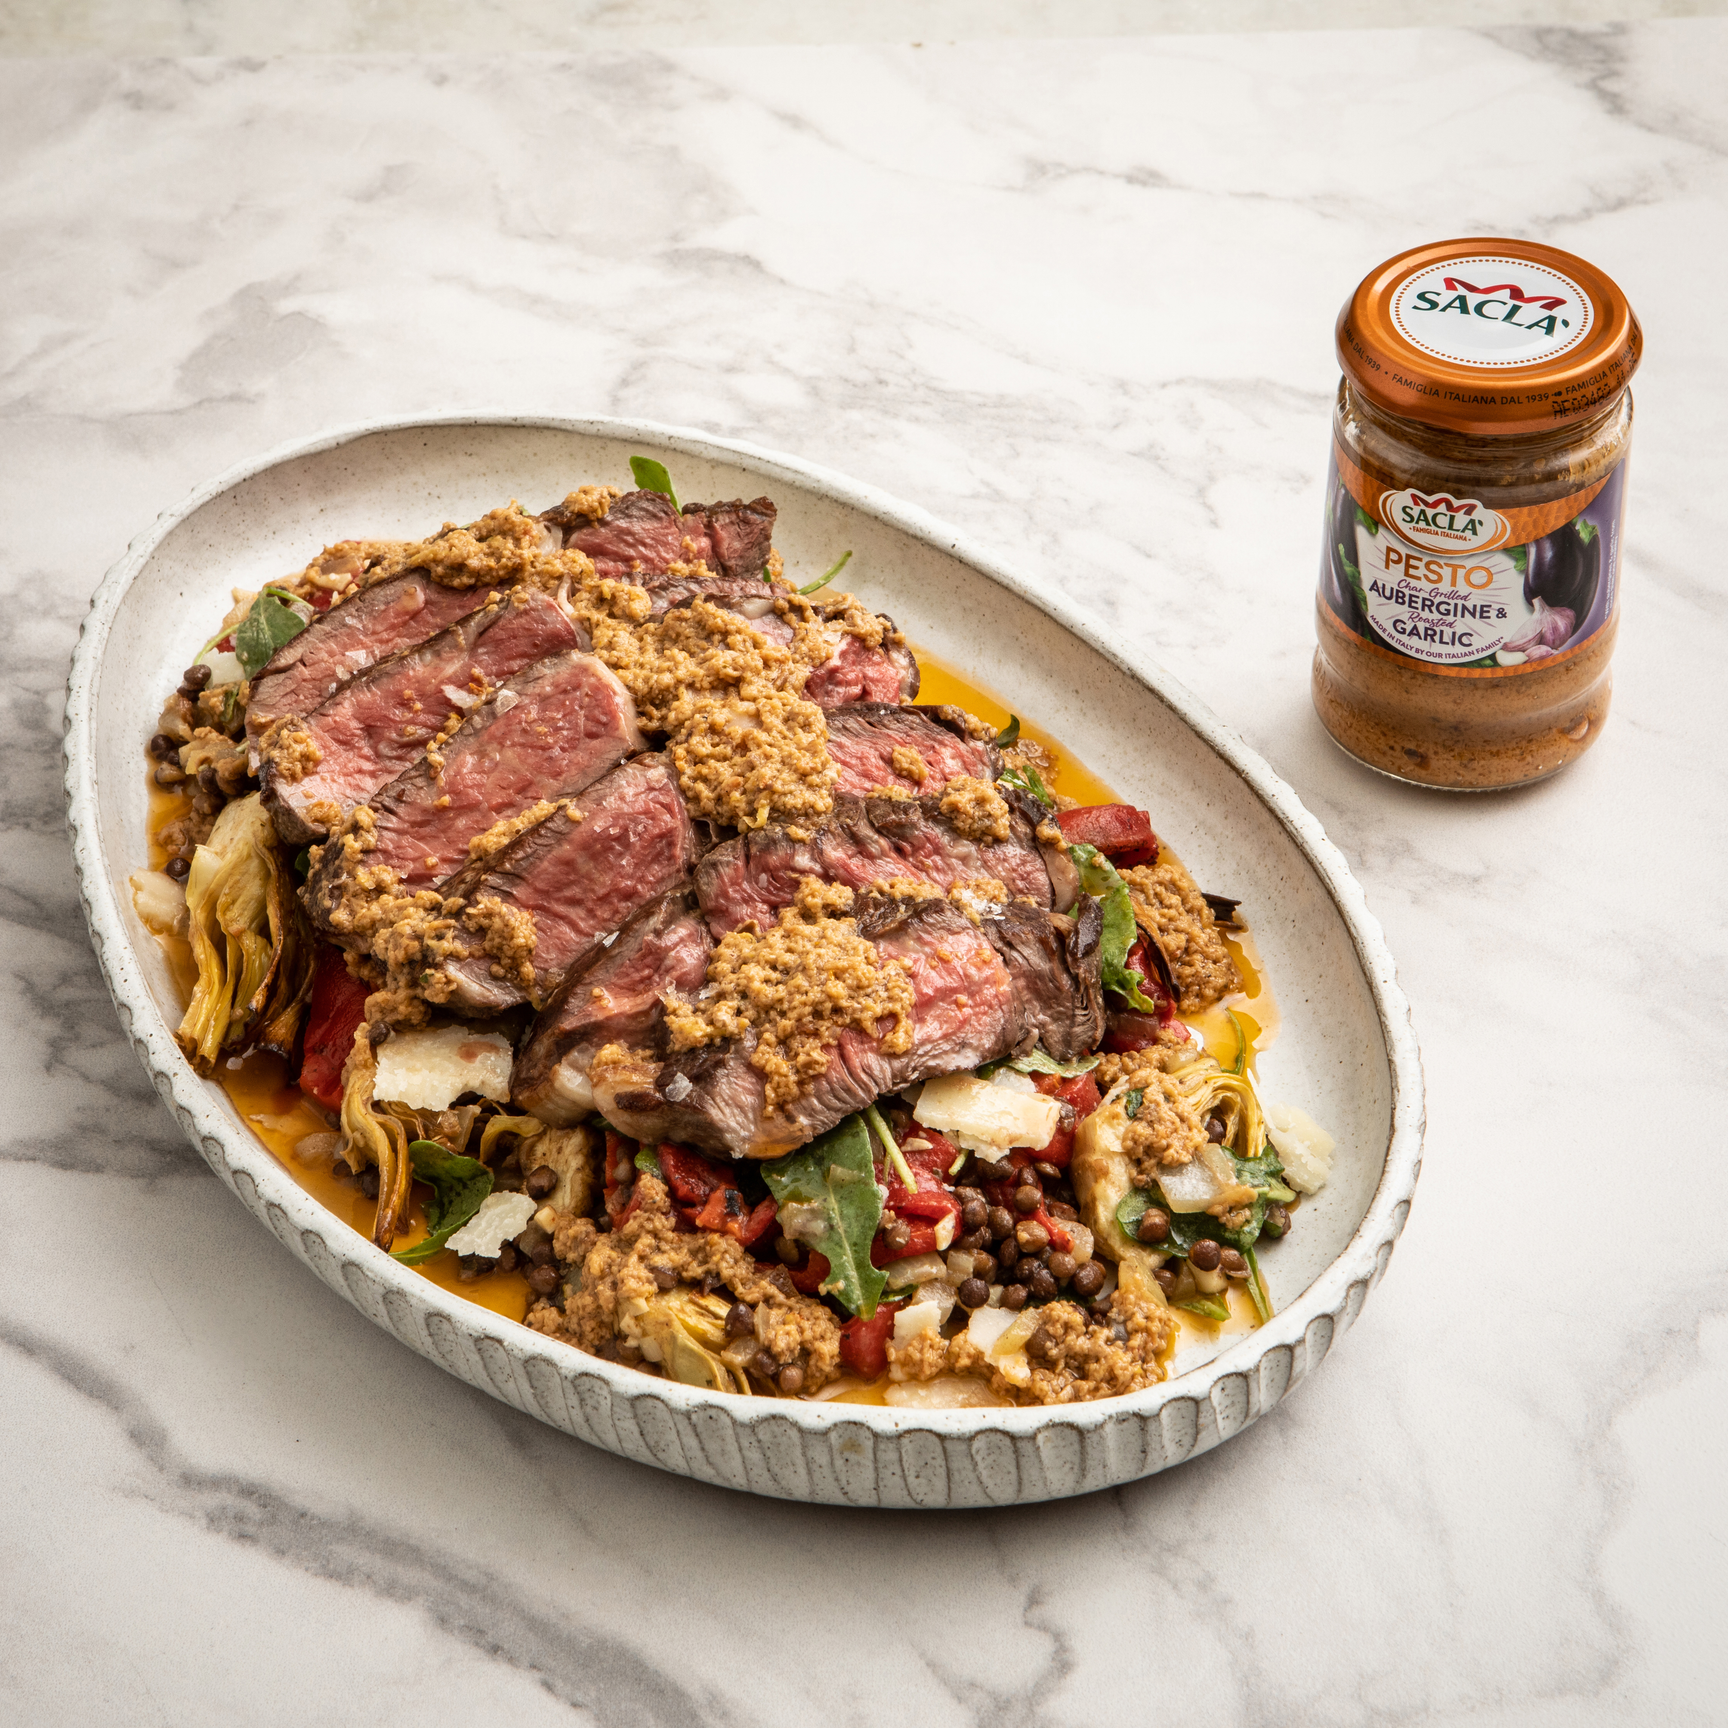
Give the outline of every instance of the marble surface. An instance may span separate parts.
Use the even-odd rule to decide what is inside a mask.
[[[1714,1658],[1728,1539],[1715,1437],[1728,1410],[1728,1255],[1712,1215],[1723,971],[1725,577],[1709,528],[1728,423],[1728,343],[1709,288],[1728,259],[1728,26],[1707,19],[1599,29],[650,52],[484,59],[0,63],[0,461],[8,750],[0,776],[5,1228],[0,1257],[0,1696],[8,1723],[821,1722],[1698,1723],[1720,1718]],[[1136,654],[1171,665],[1289,778],[1353,861],[1386,928],[1426,1046],[1431,1132],[1418,1202],[1387,1278],[1325,1372],[1238,1440],[1187,1467],[1111,1495],[1010,1514],[870,1515],[765,1503],[673,1479],[585,1449],[451,1380],[368,1325],[254,1228],[177,1135],[122,1039],[84,938],[62,835],[57,738],[65,664],[89,591],[132,534],[204,476],[264,446],[372,416],[461,407],[647,415],[805,453],[948,517],[1107,620]],[[1496,799],[1420,795],[1361,772],[1326,743],[1306,698],[1335,308],[1367,266],[1419,238],[1497,229],[1559,242],[1608,267],[1646,325],[1615,716],[1600,746],[1557,782]],[[1622,1214],[1629,1170],[1674,1167],[1693,1181]]]
[[[1447,26],[1551,25],[1721,14],[1728,0],[1060,0],[824,0],[505,0],[301,0],[289,7],[269,0],[9,0],[0,9],[0,54],[244,55],[395,52],[471,53],[735,44],[933,43],[1023,38],[1136,36],[1157,33]]]

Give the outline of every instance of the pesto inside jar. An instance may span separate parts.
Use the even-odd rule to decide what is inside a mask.
[[[1627,383],[1640,355],[1640,329],[1618,288],[1599,271],[1566,253],[1528,243],[1472,239],[1413,249],[1366,277],[1338,319],[1338,349],[1344,372],[1335,407],[1312,689],[1317,712],[1335,741],[1364,764],[1417,785],[1483,791],[1525,784],[1551,775],[1592,745],[1607,718],[1618,613],[1620,549],[1632,405]]]

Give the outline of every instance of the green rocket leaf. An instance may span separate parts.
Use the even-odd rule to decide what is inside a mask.
[[[663,494],[678,508],[678,502],[666,468],[656,460],[640,456],[630,458],[631,471],[639,489]]]
[[[448,1239],[475,1215],[493,1187],[493,1173],[480,1161],[452,1153],[436,1141],[416,1140],[409,1147],[415,1178],[430,1184],[434,1192],[426,1207],[428,1238],[393,1255],[406,1264],[421,1264],[443,1249]]]
[[[816,1205],[822,1209],[822,1228],[808,1244],[830,1261],[830,1274],[820,1287],[823,1294],[834,1294],[852,1314],[868,1319],[874,1313],[886,1283],[886,1274],[870,1264],[870,1248],[881,1218],[883,1201],[876,1180],[870,1136],[862,1116],[854,1114],[828,1133],[796,1152],[762,1166],[762,1175],[782,1210],[789,1204]]]

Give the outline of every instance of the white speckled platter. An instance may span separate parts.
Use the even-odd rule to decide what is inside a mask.
[[[375,1322],[467,1382],[587,1442],[682,1475],[780,1497],[865,1506],[959,1507],[1039,1501],[1124,1483],[1212,1448],[1270,1410],[1326,1357],[1387,1265],[1419,1172],[1424,1107],[1418,1050],[1390,955],[1345,862],[1289,788],[1180,685],[1156,668],[1127,666],[1085,619],[918,510],[794,459],[685,431],[626,421],[458,417],[350,429],[249,462],[214,480],[138,536],[98,589],[73,662],[67,703],[66,786],[76,868],[93,942],[121,1017],[157,1089],[217,1174],[289,1251]],[[196,653],[204,620],[227,609],[228,591],[299,569],[323,544],[352,535],[417,536],[515,497],[539,509],[585,481],[624,483],[632,453],[661,457],[684,498],[771,495],[781,511],[775,538],[792,576],[819,571],[850,547],[845,583],[930,651],[1043,727],[1153,820],[1207,889],[1240,897],[1283,1014],[1282,1031],[1259,1065],[1265,1095],[1301,1105],[1334,1133],[1340,1145],[1328,1189],[1301,1208],[1301,1227],[1263,1259],[1278,1314],[1217,1352],[1185,1351],[1165,1384],[1132,1397],[1051,1409],[919,1411],[731,1397],[665,1382],[587,1356],[441,1290],[377,1249],[309,1197],[255,1137],[218,1086],[195,1076],[171,1036],[181,1013],[163,955],[135,917],[124,879],[145,857],[146,790],[141,752],[175,673]]]

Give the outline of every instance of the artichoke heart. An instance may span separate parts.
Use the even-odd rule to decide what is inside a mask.
[[[412,1167],[408,1127],[398,1117],[373,1109],[372,1098],[377,1059],[364,1021],[356,1028],[353,1047],[345,1064],[340,1123],[343,1134],[342,1155],[356,1172],[371,1164],[379,1171],[379,1190],[374,1214],[373,1241],[388,1252],[407,1213],[412,1185]]]
[[[647,1360],[660,1363],[669,1378],[694,1386],[728,1392],[749,1393],[749,1383],[741,1368],[731,1366],[719,1353],[727,1346],[726,1320],[731,1304],[722,1297],[676,1289],[645,1300],[620,1305],[620,1334],[639,1346]]]
[[[1264,1120],[1252,1084],[1244,1077],[1225,1071],[1210,1056],[1199,1056],[1154,1079],[1165,1083],[1201,1124],[1215,1116],[1223,1120],[1224,1134],[1220,1144],[1207,1139],[1190,1149],[1188,1160],[1162,1168],[1156,1177],[1170,1211],[1184,1213],[1212,1211],[1253,1203],[1257,1191],[1240,1182],[1228,1152],[1244,1158],[1258,1157],[1265,1139]],[[1092,1230],[1099,1248],[1118,1262],[1123,1282],[1157,1290],[1150,1274],[1164,1258],[1127,1235],[1117,1218],[1117,1207],[1146,1177],[1130,1159],[1125,1144],[1130,1106],[1144,1076],[1131,1076],[1114,1086],[1098,1110],[1085,1119],[1077,1132],[1071,1170],[1082,1219]]]
[[[189,936],[197,969],[197,984],[176,1038],[198,1072],[210,1074],[219,1058],[261,1042],[276,1050],[290,1050],[310,986],[311,951],[292,886],[286,879],[271,819],[256,793],[226,805],[216,818],[208,841],[195,850],[186,885]]]
[[[1122,1142],[1123,1119],[1118,1098],[1114,1097],[1083,1120],[1076,1134],[1069,1171],[1082,1219],[1092,1231],[1096,1250],[1117,1263],[1119,1284],[1159,1306],[1164,1305],[1164,1295],[1153,1275],[1163,1258],[1126,1234],[1117,1217],[1117,1207],[1135,1185]]]

